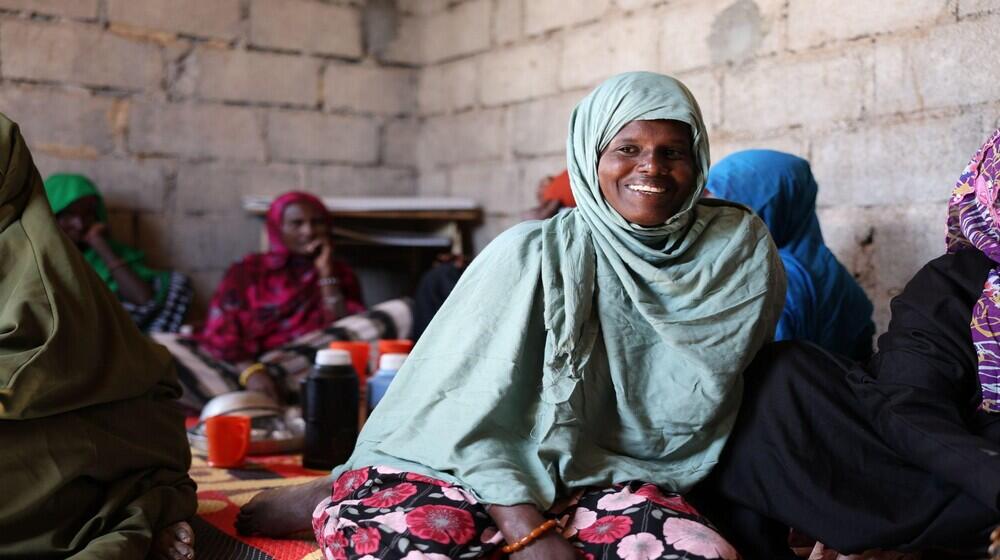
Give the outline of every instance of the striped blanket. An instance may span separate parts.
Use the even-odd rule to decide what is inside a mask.
[[[317,351],[328,346],[331,341],[350,340],[373,341],[381,339],[408,338],[412,330],[413,318],[412,301],[407,298],[386,301],[374,306],[367,312],[342,318],[324,329],[308,333],[279,348],[270,351],[260,356],[257,361],[265,366],[276,379],[283,379],[290,394],[297,394],[300,381],[310,369]],[[234,364],[215,359],[190,338],[175,333],[153,333],[152,338],[167,348],[175,358],[179,377],[185,391],[180,403],[193,410],[198,410],[210,399],[221,394],[241,390],[238,382],[239,374],[249,363]]]

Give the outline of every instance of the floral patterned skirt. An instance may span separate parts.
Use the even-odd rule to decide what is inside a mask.
[[[354,559],[363,560],[387,559],[428,560],[502,558],[499,548],[506,543],[483,506],[465,489],[428,477],[384,467],[370,467],[344,472],[334,484],[331,496],[320,503],[313,514],[313,527],[321,549],[328,560]],[[581,558],[638,560],[665,559],[739,559],[737,552],[704,518],[679,495],[663,491],[653,484],[637,481],[606,488],[587,488],[557,502],[545,515],[558,521],[563,535],[579,552]]]

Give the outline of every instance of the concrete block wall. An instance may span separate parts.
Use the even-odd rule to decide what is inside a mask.
[[[22,123],[43,174],[75,169],[94,176],[108,196],[115,234],[147,251],[154,265],[177,267],[194,275],[202,305],[227,264],[258,245],[258,224],[239,209],[240,195],[304,188],[324,194],[412,194],[469,196],[482,202],[487,216],[474,241],[479,249],[533,205],[538,178],[563,169],[567,119],[575,103],[600,81],[617,72],[642,69],[675,74],[693,89],[709,125],[714,160],[745,147],[770,147],[810,158],[821,188],[819,212],[829,244],[876,301],[879,328],[888,322],[888,301],[923,263],[942,252],[945,202],[954,180],[984,137],[1000,123],[1000,62],[993,54],[1000,44],[1000,0],[915,0],[904,2],[771,0],[0,0],[0,109]]]
[[[819,214],[828,243],[873,297],[880,331],[888,324],[888,302],[923,263],[942,253],[946,201],[954,182],[977,147],[1000,122],[1000,59],[989,54],[1000,49],[1000,0],[917,0],[905,2],[795,0],[398,0],[400,33],[386,51],[388,61],[418,65],[416,148],[419,193],[470,196],[483,202],[488,218],[475,239],[479,247],[520,218],[521,211],[532,204],[538,177],[563,169],[567,119],[575,103],[605,77],[626,70],[654,70],[681,78],[697,96],[709,126],[714,161],[742,148],[763,147],[788,151],[810,159],[820,187]]]
[[[0,0],[0,110],[19,122],[43,176],[60,171],[82,172],[94,178],[107,197],[114,236],[146,251],[152,265],[177,268],[193,275],[202,309],[228,264],[258,247],[261,223],[242,212],[240,197],[245,194],[275,194],[295,188],[331,195],[407,195],[416,193],[415,122],[417,71],[413,64],[380,60],[372,53],[384,39],[366,32],[367,3],[354,0]]]

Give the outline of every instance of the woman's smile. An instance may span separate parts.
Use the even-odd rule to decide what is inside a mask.
[[[667,187],[641,183],[627,183],[624,187],[634,192],[644,195],[657,195],[667,192]]]

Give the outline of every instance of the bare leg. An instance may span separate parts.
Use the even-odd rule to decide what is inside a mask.
[[[330,496],[335,479],[330,475],[303,484],[264,491],[257,495],[242,507],[237,517],[235,525],[238,532],[244,535],[260,534],[266,536],[278,537],[312,529],[312,514],[319,502]]]
[[[191,527],[187,522],[181,521],[166,527],[155,537],[151,556],[157,560],[190,560],[194,558],[194,533]]]

